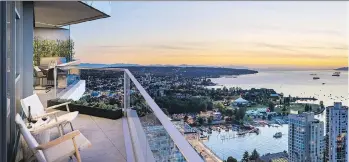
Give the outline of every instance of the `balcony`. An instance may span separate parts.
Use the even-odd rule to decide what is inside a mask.
[[[159,107],[143,87],[128,69],[113,68],[85,69],[80,68],[80,70],[89,71],[94,70],[97,75],[86,76],[93,73],[80,73],[81,80],[72,86],[60,91],[49,91],[50,95],[44,93],[38,94],[42,102],[46,105],[47,100],[57,97],[62,99],[67,94],[61,94],[63,91],[69,93],[73,100],[75,94],[81,93],[81,87],[85,91],[84,96],[92,93],[93,85],[92,80],[97,78],[98,82],[102,82],[103,78],[112,74],[118,76],[118,78],[109,78],[107,85],[112,82],[114,83],[110,86],[113,90],[109,92],[121,100],[120,109],[122,109],[123,117],[116,120],[108,119],[93,115],[79,114],[78,118],[73,122],[74,128],[79,130],[92,142],[92,148],[81,151],[81,156],[83,161],[116,161],[120,162],[124,161],[131,162],[135,161],[140,162],[171,161],[187,161],[198,162],[203,161],[202,157],[195,151],[182,134]],[[55,129],[52,129],[52,136],[57,136],[58,134]],[[85,84],[78,86],[82,82]],[[47,96],[52,96],[49,99]]]

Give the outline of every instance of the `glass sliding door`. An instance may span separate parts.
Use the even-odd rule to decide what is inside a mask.
[[[10,1],[5,2],[1,2],[1,11],[0,15],[1,25],[1,61],[0,65],[1,79],[0,83],[1,87],[0,89],[1,97],[0,101],[1,101],[1,140],[3,140],[1,144],[1,161],[12,161],[14,160],[16,144],[17,144],[18,135],[14,119],[15,119],[16,109],[16,99],[18,99],[16,94],[17,88],[17,83],[19,80],[19,72],[16,68],[16,64],[19,63],[16,59],[16,57],[20,58],[22,52],[17,44],[21,44],[21,39],[17,35],[21,29],[17,27],[20,27],[20,20],[19,22],[20,16],[16,8],[20,8],[21,4],[17,5],[18,2]]]
[[[13,71],[13,66],[14,46],[15,34],[14,27],[15,23],[14,14],[14,2],[11,2],[7,1],[6,4],[6,97],[7,103],[6,110],[7,108],[6,119],[6,131],[7,151],[7,155],[8,159],[6,160],[10,160],[11,155],[13,147],[13,135],[13,130],[14,122],[12,116],[12,115],[14,108],[14,103],[13,105],[14,99],[14,76],[11,74],[15,71]]]
[[[7,132],[6,134],[7,128],[7,87],[6,89],[7,75],[6,62],[7,62],[6,58],[7,54],[6,51],[7,37],[6,27],[7,29],[7,19],[6,15],[7,9],[7,5],[5,1],[0,1],[0,43],[1,41],[0,48],[0,73],[1,77],[0,78],[0,161],[7,161]]]

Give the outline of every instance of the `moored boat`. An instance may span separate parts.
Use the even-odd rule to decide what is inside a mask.
[[[273,137],[276,138],[281,138],[282,136],[282,132],[278,132],[274,134]]]
[[[331,75],[334,76],[340,76],[340,72],[335,72]]]
[[[200,135],[200,139],[203,140],[207,140],[208,138],[208,136],[204,135]]]
[[[319,77],[313,77],[313,80],[321,79]]]

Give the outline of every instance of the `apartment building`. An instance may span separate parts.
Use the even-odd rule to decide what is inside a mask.
[[[291,162],[323,162],[324,140],[324,136],[323,138],[324,130],[324,123],[314,118],[314,112],[306,112],[301,114],[295,114],[289,115],[289,130],[288,149],[289,155],[288,160]]]
[[[329,161],[344,162],[348,161],[348,135],[347,137],[348,129],[348,107],[344,106],[343,107],[341,102],[336,102],[335,101],[334,106],[327,107],[328,111],[328,116],[327,125],[326,123],[328,130],[327,129],[328,139],[328,145]]]

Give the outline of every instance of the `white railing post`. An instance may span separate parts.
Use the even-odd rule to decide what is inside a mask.
[[[124,114],[126,117],[127,113],[127,109],[130,108],[130,79],[127,73],[125,71],[124,74]]]

